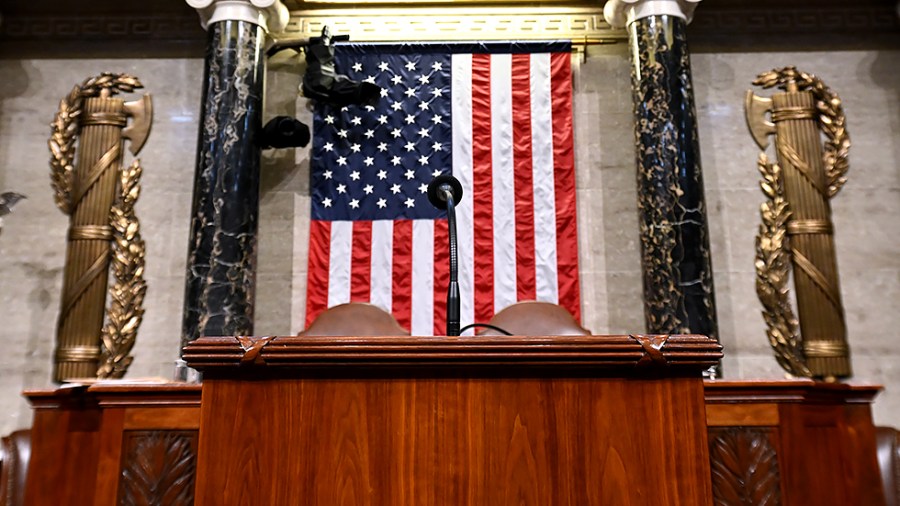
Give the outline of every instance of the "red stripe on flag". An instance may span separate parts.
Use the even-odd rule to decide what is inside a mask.
[[[472,121],[473,195],[471,200],[473,207],[473,244],[475,253],[474,262],[474,317],[476,322],[486,322],[494,315],[493,217],[491,105],[490,54],[473,54],[472,59]]]
[[[329,279],[329,266],[331,231],[331,221],[311,220],[310,225],[309,254],[307,283],[306,324],[307,328],[312,322],[327,306]]]
[[[552,53],[551,58],[551,82],[553,142],[557,233],[557,252],[559,303],[565,307],[572,313],[576,320],[580,321],[580,292],[578,274],[578,256],[574,160],[573,143],[571,57],[570,53]]]
[[[446,335],[446,320],[447,316],[446,305],[450,275],[449,262],[449,235],[448,222],[445,218],[434,221],[434,308],[433,331],[434,335]]]
[[[513,54],[512,59],[512,118],[513,140],[514,190],[515,200],[517,300],[535,300],[536,290],[534,224],[534,201],[531,117],[530,78],[531,54]]]
[[[371,259],[372,237],[372,221],[353,221],[350,284],[350,302],[369,302],[371,290]]]
[[[392,279],[392,311],[393,315],[400,325],[407,329],[411,329],[412,264],[412,220],[395,220],[393,228],[393,256]]]

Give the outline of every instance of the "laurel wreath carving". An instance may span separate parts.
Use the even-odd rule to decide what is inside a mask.
[[[119,490],[118,504],[141,505],[159,504],[164,505],[181,505],[194,504],[194,487],[196,475],[196,441],[197,431],[146,430],[144,431],[128,431],[124,445],[127,449],[122,460]]]
[[[773,445],[771,429],[743,427],[728,427],[709,430],[709,447],[714,504],[718,506],[780,506],[782,502],[780,492],[780,477],[777,454]]]
[[[819,124],[826,137],[824,148],[824,164],[827,181],[827,192],[829,199],[838,193],[846,181],[846,174],[848,170],[848,156],[850,145],[850,139],[845,125],[846,121],[840,97],[825,85],[823,81],[814,75],[800,71],[791,65],[759,74],[753,84],[766,88],[778,87],[785,90],[789,82],[796,83],[799,90],[809,90],[816,99],[816,105],[819,115]]]
[[[135,343],[137,331],[144,313],[143,302],[147,287],[143,276],[145,252],[145,244],[141,236],[139,222],[133,209],[140,193],[139,181],[142,171],[139,160],[135,160],[129,167],[123,169],[120,175],[121,193],[111,210],[111,225],[113,229],[112,257],[111,262],[114,279],[114,283],[109,290],[111,300],[107,315],[107,321],[101,333],[101,357],[97,375],[101,378],[122,378],[133,359],[129,354]]]
[[[134,211],[134,205],[140,193],[139,181],[142,171],[139,161],[135,160],[130,167],[124,168],[120,174],[120,193],[110,213],[110,224],[114,231],[111,246],[111,266],[114,282],[109,288],[110,302],[106,312],[106,322],[101,332],[101,361],[96,375],[100,378],[122,378],[133,358],[129,356],[135,342],[137,330],[142,320],[146,283],[143,277],[145,252],[145,245],[140,233],[140,226]],[[60,102],[59,109],[51,124],[51,136],[48,143],[51,154],[51,185],[57,207],[66,215],[71,215],[74,210],[72,202],[76,140],[79,133],[79,120],[85,98],[98,96],[105,92],[111,96],[121,92],[130,92],[143,87],[137,78],[127,74],[103,73],[75,86]]]
[[[784,197],[783,181],[781,175],[781,169],[777,163],[770,163],[764,153],[759,153],[758,166],[761,177],[760,186],[767,199],[760,207],[762,221],[756,240],[756,288],[758,297],[763,306],[763,315],[767,328],[766,333],[779,365],[794,376],[811,377],[812,373],[806,365],[798,329],[799,325],[789,301],[789,286],[790,260],[788,243],[787,224],[791,214],[788,204]]]

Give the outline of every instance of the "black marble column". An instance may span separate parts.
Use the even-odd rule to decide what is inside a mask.
[[[651,333],[694,333],[717,337],[717,326],[705,200],[688,50],[685,38],[686,22],[681,17],[660,15],[639,19],[628,25],[633,61],[632,74],[637,162],[639,217],[641,235],[644,303],[647,330]]]
[[[258,226],[260,149],[255,141],[261,125],[265,67],[264,51],[265,31],[263,27],[244,21],[225,20],[208,26],[208,43],[193,200],[183,319],[182,345],[201,336],[234,335],[251,335],[253,330],[254,296]]]

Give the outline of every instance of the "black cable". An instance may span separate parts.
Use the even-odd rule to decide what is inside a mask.
[[[482,323],[472,323],[460,329],[460,334],[465,331],[471,329],[478,327],[488,328],[499,332],[503,334],[508,336],[512,336],[513,334],[504,329],[494,325]]]

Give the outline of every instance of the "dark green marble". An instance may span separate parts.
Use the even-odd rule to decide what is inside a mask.
[[[205,68],[205,76],[192,209],[183,319],[182,345],[201,336],[253,335],[253,324],[259,202],[260,148],[256,140],[261,128],[265,67],[263,48],[266,33],[262,27],[243,21],[223,21],[210,25]]]
[[[689,56],[685,35],[686,22],[681,18],[669,16],[654,16],[635,21],[629,26],[630,44],[635,59],[632,69],[640,229],[641,235],[644,303],[647,331],[651,333],[692,333],[718,337],[709,240]]]

